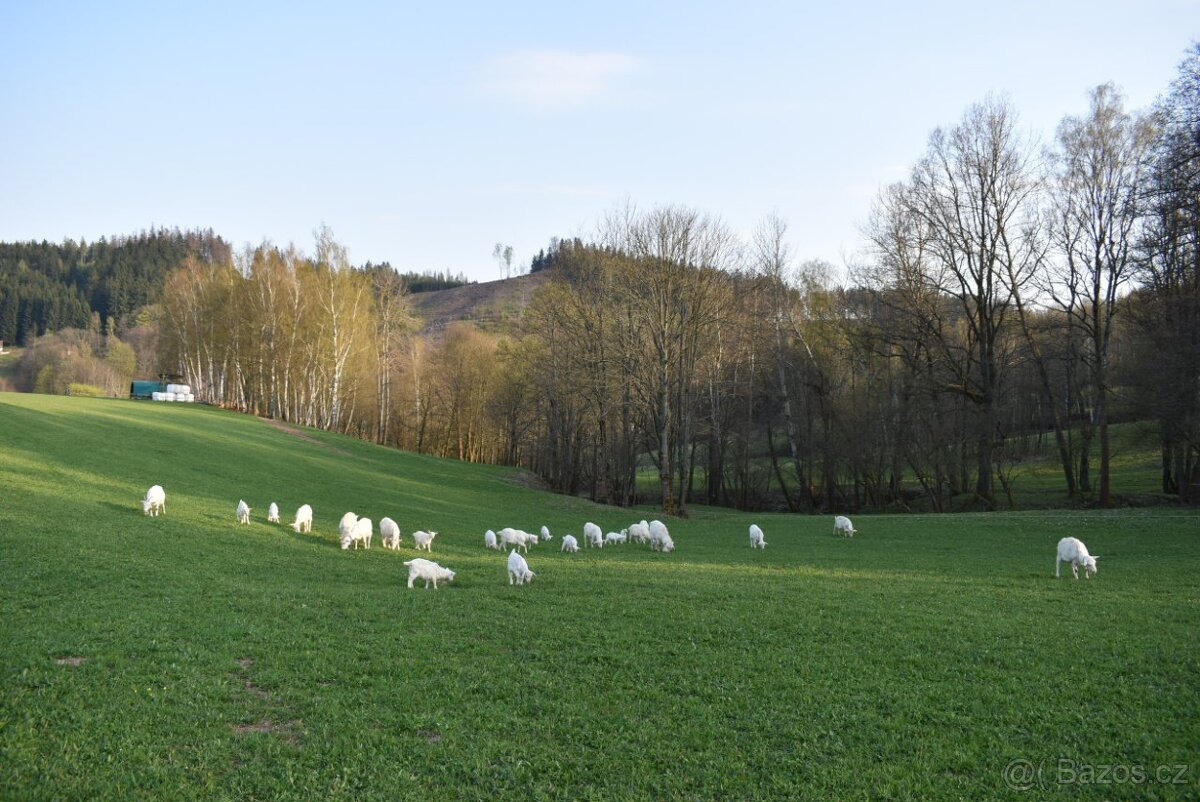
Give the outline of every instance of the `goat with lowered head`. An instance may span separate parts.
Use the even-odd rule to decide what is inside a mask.
[[[165,491],[161,485],[154,485],[148,489],[142,502],[144,514],[152,516],[156,516],[165,512]]]
[[[527,562],[523,556],[514,549],[510,552],[508,560],[508,572],[510,585],[514,584],[521,585],[532,582],[533,577],[537,575],[530,570]]]
[[[1070,564],[1074,578],[1078,580],[1078,569],[1082,566],[1085,570],[1085,580],[1098,573],[1096,561],[1098,557],[1089,554],[1088,550],[1084,543],[1075,537],[1067,537],[1060,540],[1057,546],[1056,567],[1056,578],[1060,577],[1060,564],[1066,562]]]
[[[432,582],[434,589],[438,589],[438,581],[449,582],[455,579],[455,572],[427,559],[416,558],[404,563],[409,569],[407,587],[411,589],[415,579],[423,579],[425,584],[427,590]]]
[[[311,506],[307,504],[303,504],[297,510],[292,527],[295,532],[311,532],[313,520],[313,510]]]
[[[360,542],[365,544],[365,548],[369,549],[371,545],[373,524],[370,518],[358,518],[349,533],[341,537],[341,548],[345,550],[350,548],[351,544],[357,549]]]

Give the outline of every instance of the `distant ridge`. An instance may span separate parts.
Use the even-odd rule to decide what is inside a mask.
[[[542,271],[510,278],[440,290],[418,293],[411,296],[414,311],[422,320],[422,334],[438,336],[452,323],[461,321],[473,323],[479,330],[501,333],[513,330],[536,292],[548,282],[551,270]]]

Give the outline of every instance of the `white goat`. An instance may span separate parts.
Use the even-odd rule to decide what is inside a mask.
[[[383,547],[386,549],[399,550],[401,533],[395,521],[388,517],[384,517],[380,522],[379,526],[379,530]]]
[[[604,542],[604,538],[603,533],[599,526],[591,522],[586,522],[583,531],[586,545],[592,547],[603,548]]]
[[[154,485],[148,489],[142,502],[144,514],[152,516],[156,516],[165,512],[165,503],[166,497],[164,489],[161,485]]]
[[[510,585],[516,584],[521,585],[531,582],[533,578],[536,574],[530,570],[527,561],[515,549],[510,552],[507,565]]]
[[[538,537],[522,530],[506,527],[497,532],[503,547],[516,546],[527,552],[529,545],[536,545],[538,541]]]
[[[485,546],[486,548],[500,550],[501,548],[497,541],[497,537],[494,531],[489,529],[484,533]]]
[[[1057,546],[1056,567],[1056,578],[1060,576],[1060,566],[1062,562],[1070,563],[1074,578],[1078,580],[1078,568],[1082,565],[1085,569],[1085,580],[1098,572],[1096,561],[1098,557],[1090,554],[1084,543],[1075,537],[1067,537],[1060,540]]]
[[[339,521],[339,537],[344,540],[353,530],[358,518],[355,512],[346,512]]]
[[[606,545],[619,544],[623,544],[627,542],[627,534],[625,530],[621,532],[610,532],[606,534],[604,541]]]
[[[570,552],[573,553],[579,551],[579,546],[577,540],[573,535],[568,534],[563,536],[562,543],[560,551]]]
[[[372,535],[372,520],[366,517],[357,519],[350,532],[341,538],[341,547],[344,551],[349,548],[352,543],[356,550],[360,542],[365,543],[365,548],[369,549],[371,545]]]
[[[649,523],[649,538],[652,549],[661,550],[661,545],[665,542],[671,539],[667,528],[665,524],[658,520],[654,520]]]
[[[416,550],[425,550],[431,553],[431,545],[432,541],[438,532],[418,530],[411,534]]]
[[[756,548],[765,549],[766,543],[764,539],[764,534],[760,527],[755,524],[750,524],[749,531],[750,544],[752,548]]]
[[[455,572],[427,559],[417,558],[404,563],[409,569],[407,585],[409,589],[413,588],[414,579],[423,579],[425,583],[425,589],[429,589],[431,581],[435,590],[439,580],[446,582],[453,581],[455,577]]]
[[[244,500],[239,500],[236,511],[238,523],[241,524],[249,524],[250,520],[250,513],[251,509]]]
[[[540,531],[542,541],[548,541],[552,539],[552,536],[547,526],[542,525]]]
[[[268,522],[278,523],[280,522],[279,507],[275,502],[271,502],[269,506],[268,515]]]
[[[297,510],[292,527],[295,532],[311,532],[313,519],[313,510],[311,506],[307,504],[303,504]]]
[[[835,536],[844,535],[851,538],[856,532],[852,525],[851,520],[845,516],[839,515],[835,517],[833,532]]]
[[[643,520],[639,523],[631,524],[627,531],[630,538],[640,544],[644,544],[650,541],[650,531],[648,522]]]

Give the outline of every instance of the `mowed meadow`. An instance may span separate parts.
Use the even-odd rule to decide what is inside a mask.
[[[532,489],[513,470],[432,459],[205,407],[3,393],[0,410],[0,799],[402,800],[1195,799],[1200,774],[1200,514],[1182,508],[910,516],[855,516],[856,538],[833,538],[831,516],[750,515],[700,508],[688,520],[667,520],[678,550],[666,556],[634,544],[562,555],[559,538],[593,520],[608,532],[654,513],[604,507]],[[545,523],[556,536],[527,555],[537,578],[526,588],[508,585],[504,555],[483,548],[483,531],[509,525],[534,531]],[[401,525],[403,548],[341,551],[336,522],[346,510]],[[457,580],[437,591],[405,588],[412,529],[437,530],[431,558],[457,571]],[[1100,574],[1090,581],[1053,578],[1055,543],[1077,535],[1099,556]],[[139,499],[156,482],[168,492],[165,516],[144,517]],[[302,502],[315,509],[314,532],[299,535],[286,525]],[[756,521],[766,532],[766,551],[751,551],[746,528]],[[238,499],[252,506],[250,526],[235,524]],[[284,524],[265,522],[270,501],[280,504]]]

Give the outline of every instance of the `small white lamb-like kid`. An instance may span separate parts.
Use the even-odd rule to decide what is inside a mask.
[[[514,548],[510,553],[507,564],[509,580],[510,585],[516,584],[521,585],[531,582],[533,578],[537,575],[530,570],[527,561]]]
[[[494,531],[489,529],[484,533],[485,547],[490,549],[501,550],[501,548],[497,541],[497,537]]]
[[[161,485],[154,485],[148,489],[142,502],[144,513],[145,515],[156,516],[165,512],[165,491]]]
[[[239,500],[236,511],[238,523],[241,524],[250,524],[250,513],[251,509],[244,500]]]
[[[311,532],[313,520],[313,510],[311,506],[307,504],[303,504],[297,509],[292,527],[295,532]]]
[[[379,528],[383,547],[386,549],[398,550],[400,545],[400,530],[395,521],[388,517],[385,517],[380,521]]]
[[[560,551],[573,553],[579,551],[579,546],[577,540],[573,535],[567,534],[562,537],[562,543]]]
[[[836,536],[841,535],[848,537],[852,537],[856,532],[849,518],[845,516],[839,515],[835,517],[833,534]]]
[[[627,542],[627,534],[624,530],[623,532],[610,532],[606,534],[604,541],[606,545],[619,544],[623,544]]]
[[[357,515],[353,512],[346,512],[339,521],[339,537],[343,539],[352,532],[355,525],[358,519]]]
[[[604,536],[602,531],[599,526],[591,522],[586,522],[583,531],[586,545],[592,547],[603,548],[604,542]]]
[[[411,534],[416,549],[431,552],[431,545],[432,541],[438,532],[418,530]]]
[[[764,538],[764,534],[760,527],[755,524],[750,524],[749,531],[750,544],[752,548],[756,548],[765,549],[766,544]]]
[[[540,529],[541,539],[544,541],[548,541],[552,539],[552,536],[547,526],[542,525]]]
[[[411,590],[415,579],[423,579],[427,590],[432,582],[434,589],[438,589],[438,581],[449,582],[455,579],[455,572],[441,566],[435,562],[421,558],[416,558],[404,563],[409,569],[407,585]]]
[[[271,502],[269,506],[268,515],[268,522],[279,523],[280,521],[279,507],[275,502]]]
[[[352,543],[356,550],[360,542],[365,544],[365,548],[369,549],[371,545],[373,524],[371,519],[365,517],[357,519],[350,532],[341,538],[341,548],[344,550],[349,549]]]
[[[1074,578],[1078,580],[1078,567],[1084,566],[1086,580],[1098,572],[1096,561],[1098,557],[1094,555],[1090,555],[1084,543],[1075,537],[1067,537],[1060,540],[1057,546],[1056,567],[1056,578],[1060,577],[1060,565],[1064,562],[1070,563]]]

